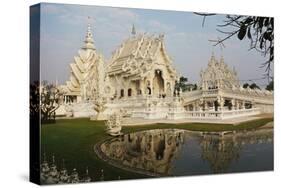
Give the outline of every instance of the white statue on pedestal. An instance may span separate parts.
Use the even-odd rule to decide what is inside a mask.
[[[113,136],[117,136],[122,135],[121,131],[122,129],[121,120],[122,118],[121,113],[114,113],[114,114],[110,116],[108,120],[106,122],[106,126],[107,126],[106,130],[109,135]]]
[[[91,116],[91,120],[105,120],[106,118],[105,114],[104,113],[104,112],[106,108],[106,102],[105,98],[101,97],[97,97],[93,102],[94,103],[94,107],[93,107],[96,113],[97,114],[92,117]]]

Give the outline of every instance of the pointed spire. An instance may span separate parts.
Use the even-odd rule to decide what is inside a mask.
[[[136,35],[136,31],[135,26],[133,23],[132,28],[131,34],[134,36]]]
[[[237,72],[235,66],[233,66],[233,71],[234,75],[237,75]]]
[[[52,164],[55,165],[55,155],[53,153],[52,158]]]
[[[212,54],[210,59],[209,62],[210,65],[214,63],[215,63],[216,59],[215,58],[214,52],[212,50]]]
[[[221,55],[220,62],[222,64],[224,64],[224,59],[223,55]]]
[[[91,26],[90,23],[88,23],[86,37],[84,42],[85,44],[83,48],[84,49],[91,49],[95,50],[94,42],[91,30]],[[87,18],[90,19],[90,17]]]
[[[55,86],[58,87],[58,79],[56,75],[56,77]]]
[[[91,180],[91,178],[89,176],[88,166],[86,169],[86,173],[84,178],[83,181],[84,182],[90,182]]]
[[[214,51],[212,51],[212,53],[211,57],[215,57]]]

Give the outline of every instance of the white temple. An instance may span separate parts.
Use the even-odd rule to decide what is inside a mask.
[[[156,119],[224,119],[255,115],[261,113],[273,113],[273,92],[258,89],[242,88],[240,85],[236,70],[228,67],[223,58],[218,60],[212,55],[206,69],[200,72],[201,81],[200,79],[198,90],[181,92],[175,92],[175,83],[179,80],[179,76],[173,66],[173,62],[169,56],[164,43],[164,35],[159,35],[137,34],[134,25],[131,36],[121,44],[113,54],[109,62],[105,63],[102,55],[98,53],[95,47],[90,25],[89,24],[84,45],[78,52],[78,55],[74,57],[74,62],[70,64],[71,72],[70,79],[61,87],[65,93],[62,113],[70,117],[94,117],[97,113],[96,109],[102,108],[103,118],[104,119],[121,110],[129,118]]]
[[[90,26],[89,24],[87,32],[84,46],[78,51],[78,56],[74,56],[74,63],[70,64],[71,71],[70,80],[66,82],[65,91],[66,91],[66,100],[70,100],[78,102],[88,100],[94,96],[98,96],[103,93],[104,78],[105,74],[105,69],[102,55],[97,52],[95,48]],[[71,99],[68,97],[67,96],[71,96]]]

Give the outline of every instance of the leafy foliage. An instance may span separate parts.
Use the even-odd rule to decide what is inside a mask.
[[[246,83],[244,85],[243,83],[243,88],[248,88],[249,87],[251,89],[260,89],[260,87],[255,83],[250,84]]]
[[[266,72],[268,77],[270,77],[272,64],[274,63],[274,17],[245,16],[231,15],[225,15],[225,19],[223,24],[218,25],[219,28],[224,28],[231,29],[227,31],[219,29],[216,29],[227,36],[222,39],[218,38],[218,40],[208,40],[212,42],[215,42],[214,46],[220,45],[224,46],[223,42],[227,40],[236,35],[239,40],[243,40],[250,39],[250,50],[254,49],[256,50],[266,57],[268,57],[268,60],[262,64],[262,67],[266,67]],[[217,14],[199,13],[194,13],[204,17],[203,24],[205,21],[206,16],[213,16]]]
[[[39,107],[40,100],[39,83],[40,82],[35,82],[31,84],[30,85],[30,117],[33,119],[39,119],[40,105]]]
[[[179,91],[181,88],[182,91],[186,91],[188,88],[188,83],[187,85],[188,79],[185,77],[181,76],[179,80],[180,81],[176,81],[175,88],[176,91]]]
[[[43,82],[40,89],[40,102],[41,118],[41,122],[43,123],[55,121],[55,112],[59,107],[62,100],[63,94],[56,86],[52,84],[48,84],[47,82]]]
[[[265,66],[266,68],[267,75],[270,76],[271,68],[272,64],[274,61],[274,18],[270,17],[247,16],[226,15],[226,20],[224,20],[224,24],[217,26],[221,27],[232,27],[231,31],[223,31],[219,29],[217,30],[220,32],[227,35],[224,39],[218,40],[215,45],[219,44],[237,34],[238,39],[241,40],[250,39],[250,50],[255,49],[263,55],[268,57],[268,60],[261,66]]]

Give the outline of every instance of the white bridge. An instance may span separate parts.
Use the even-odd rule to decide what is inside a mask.
[[[253,90],[240,88],[235,90],[227,90],[217,89],[205,91],[201,90],[198,90],[182,93],[181,96],[160,98],[147,96],[145,97],[139,97],[125,98],[121,100],[111,101],[116,106],[121,106],[127,110],[129,116],[136,118],[151,119],[211,119],[221,120],[256,115],[262,113],[273,113],[273,93],[265,90]]]
[[[218,89],[208,90],[202,91],[204,90],[198,90],[186,92],[183,93],[182,96],[184,100],[184,103],[188,104],[189,103],[197,100],[201,98],[215,98],[219,96],[226,98],[240,100],[246,101],[250,101],[254,103],[262,104],[273,105],[273,100],[274,96],[272,92],[266,90],[252,89],[248,89],[240,88],[238,89],[231,89],[233,90],[227,89]]]

